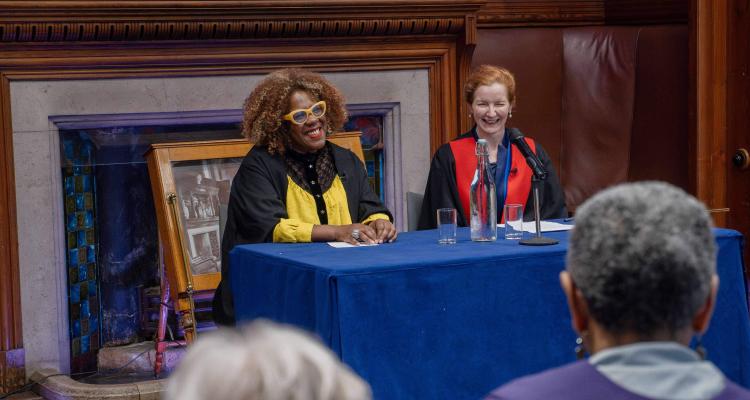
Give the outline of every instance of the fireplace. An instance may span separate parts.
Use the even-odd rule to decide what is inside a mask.
[[[158,286],[159,252],[152,191],[143,155],[152,143],[231,139],[240,138],[241,110],[213,110],[176,113],[150,113],[103,115],[51,116],[51,120],[60,133],[63,191],[69,326],[70,338],[71,372],[96,371],[96,352],[98,348],[131,343],[149,338],[152,332],[143,327],[142,292],[145,287]],[[241,158],[211,163],[186,162],[175,166],[175,177],[182,201],[178,209],[182,212],[190,262],[194,273],[220,272],[221,268],[220,239],[222,230],[220,214],[227,212],[220,204],[228,199],[231,180],[240,164]],[[394,110],[398,113],[398,102],[350,105],[350,117],[344,127],[363,131],[362,139],[369,180],[383,201],[387,192],[394,199],[392,178],[395,166],[384,162],[399,154],[391,143],[400,130],[393,123]],[[400,204],[390,203],[395,215],[403,214]]]
[[[16,194],[18,205],[19,237],[25,238],[19,245],[24,335],[27,369],[50,366],[62,371],[88,369],[93,364],[90,357],[99,345],[112,345],[134,341],[137,307],[133,307],[136,288],[156,283],[156,238],[154,222],[135,224],[142,231],[152,229],[145,244],[125,237],[119,229],[111,232],[95,227],[95,222],[127,217],[133,220],[150,219],[148,207],[140,207],[140,217],[127,207],[116,207],[117,213],[105,211],[104,204],[115,200],[85,191],[93,186],[112,186],[114,194],[141,180],[136,172],[117,172],[116,166],[133,163],[129,169],[145,174],[145,168],[137,158],[151,141],[196,139],[221,138],[237,134],[236,122],[242,117],[237,107],[261,76],[252,75],[233,77],[195,77],[191,78],[13,82],[11,86],[16,168]],[[325,74],[345,94],[353,121],[376,118],[382,126],[384,136],[364,146],[383,150],[381,160],[370,160],[368,170],[379,175],[384,183],[381,195],[396,216],[399,229],[405,229],[406,207],[403,193],[423,191],[429,164],[429,148],[423,144],[430,141],[427,72],[422,70]],[[188,236],[193,244],[193,258],[207,260],[203,265],[208,269],[217,243],[217,227],[205,225],[192,227]],[[214,193],[204,188],[196,196],[196,203],[185,207],[205,222],[217,211],[211,206]],[[111,157],[111,162],[87,178],[85,163],[94,147],[99,157]],[[95,139],[73,151],[67,139],[83,136]],[[124,248],[104,250],[105,242],[128,244]],[[81,165],[75,165],[65,158],[74,154],[83,157]],[[181,135],[163,128],[170,125],[183,127]],[[52,336],[35,334],[38,329],[58,333]],[[123,154],[122,147],[132,151],[130,155]],[[96,315],[96,306],[101,307],[101,315]]]

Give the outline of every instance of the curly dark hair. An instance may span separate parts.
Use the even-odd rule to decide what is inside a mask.
[[[289,98],[294,91],[305,91],[316,101],[322,100],[326,101],[326,133],[340,130],[347,118],[347,114],[343,97],[339,91],[327,80],[320,74],[300,69],[283,69],[272,72],[257,85],[245,101],[244,105],[242,133],[251,141],[258,145],[265,146],[271,154],[284,154],[290,142],[290,122],[283,120],[283,116],[289,112]]]

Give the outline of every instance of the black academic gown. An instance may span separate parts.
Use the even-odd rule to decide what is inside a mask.
[[[455,208],[457,212],[457,224],[463,227],[468,226],[468,217],[464,212],[464,208],[461,204],[457,188],[455,159],[450,144],[446,143],[438,149],[432,160],[418,223],[419,230],[436,228],[436,210],[440,208]],[[547,178],[540,187],[540,219],[546,219],[563,218],[568,216],[563,191],[551,160],[541,145],[537,141],[536,146],[536,153],[548,173]],[[533,188],[529,192],[524,211],[524,221],[534,220]],[[456,140],[473,136],[473,130],[459,136]],[[499,218],[501,210],[497,210]]]
[[[255,243],[272,242],[274,228],[282,218],[289,218],[286,211],[287,181],[286,165],[283,156],[269,154],[265,147],[254,146],[245,157],[233,181],[229,200],[226,226],[222,238],[222,281],[217,289],[213,303],[213,317],[217,323],[228,325],[235,323],[231,285],[229,281],[230,267],[229,251],[237,245]],[[367,174],[361,161],[354,153],[327,141],[326,145],[330,146],[337,173],[345,189],[350,216],[353,222],[362,221],[374,213],[385,213],[392,219],[391,213],[383,206],[378,197],[372,190],[367,180]]]

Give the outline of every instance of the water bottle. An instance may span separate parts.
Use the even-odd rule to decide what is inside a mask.
[[[489,164],[489,153],[487,143],[485,139],[479,139],[476,144],[477,166],[471,185],[470,192],[470,217],[471,241],[495,241],[497,236],[497,205],[496,190],[494,178],[490,173]]]

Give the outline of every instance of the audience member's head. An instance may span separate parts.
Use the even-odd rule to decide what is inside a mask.
[[[367,399],[371,397],[369,386],[347,367],[340,362],[335,355],[314,337],[300,330],[266,321],[257,321],[238,329],[225,329],[203,336],[193,344],[168,382],[166,396],[167,400],[201,400],[208,399],[237,400],[286,400],[297,399],[324,400]]]
[[[656,181],[620,185],[601,192],[586,201],[576,212],[576,224],[571,236],[567,260],[567,272],[560,276],[570,304],[576,330],[580,333],[604,334],[610,345],[637,341],[670,340],[687,344],[693,334],[705,332],[713,307],[718,280],[715,274],[716,253],[711,220],[705,207],[697,200],[680,189]],[[604,345],[600,336],[599,343],[589,343],[589,350],[596,351]]]

